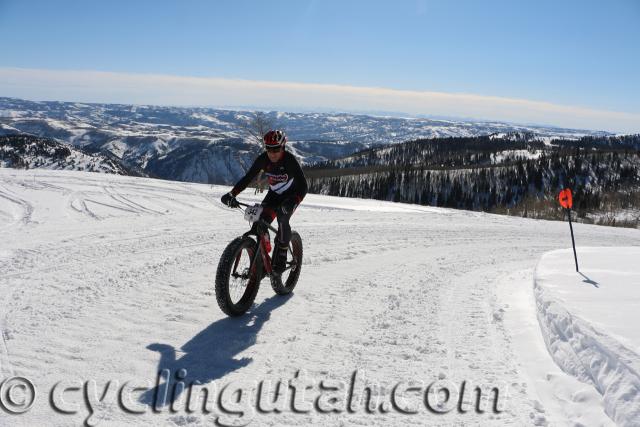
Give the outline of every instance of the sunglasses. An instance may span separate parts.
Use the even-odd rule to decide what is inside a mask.
[[[271,152],[273,153],[280,152],[282,149],[282,147],[265,147],[267,152]]]

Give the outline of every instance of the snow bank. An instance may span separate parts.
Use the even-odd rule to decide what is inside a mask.
[[[565,372],[594,387],[603,398],[605,411],[618,425],[625,426],[638,425],[640,418],[640,318],[640,266],[640,247],[602,248],[578,248],[578,259],[582,272],[576,273],[572,249],[556,250],[542,256],[536,269],[534,286],[538,317],[546,346],[554,360]]]

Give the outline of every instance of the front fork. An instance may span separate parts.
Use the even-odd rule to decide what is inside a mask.
[[[269,235],[266,233],[262,233],[264,234],[258,236],[258,243],[256,246],[256,253],[255,253],[251,268],[251,274],[258,273],[254,270],[256,270],[258,263],[258,257],[262,257],[262,263],[265,270],[268,275],[271,275],[273,271],[271,263],[271,259],[269,253],[268,247],[269,243]],[[288,250],[293,255],[291,244],[290,242]]]
[[[258,272],[255,271],[258,264],[258,257],[262,257],[262,264],[266,272],[270,277],[273,272],[273,268],[271,268],[271,259],[268,248],[270,244],[269,241],[269,233],[264,233],[257,236],[258,243],[256,246],[256,252],[253,258],[251,265],[251,275]],[[293,256],[293,249],[291,246],[291,242],[289,242],[289,251]],[[295,268],[295,265],[290,266]]]
[[[262,257],[263,265],[268,275],[272,273],[271,259],[270,259],[268,247],[269,245],[269,237],[268,233],[263,233],[259,238],[259,251]]]

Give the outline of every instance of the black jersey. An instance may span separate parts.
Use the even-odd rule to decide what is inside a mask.
[[[291,195],[295,198],[297,203],[300,203],[308,191],[308,187],[306,179],[300,166],[294,155],[285,151],[280,161],[275,163],[271,162],[266,152],[262,153],[255,161],[245,176],[238,181],[231,191],[234,196],[244,190],[260,171],[263,171],[268,180],[270,191],[282,196],[284,199]]]

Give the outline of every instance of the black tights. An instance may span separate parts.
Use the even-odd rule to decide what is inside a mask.
[[[263,208],[262,218],[270,224],[276,217],[278,224],[278,232],[275,239],[277,243],[283,246],[288,246],[291,239],[291,227],[289,222],[293,212],[286,214],[282,213],[279,208],[281,204],[285,199],[285,198],[272,191],[269,191],[263,200],[262,204]]]

